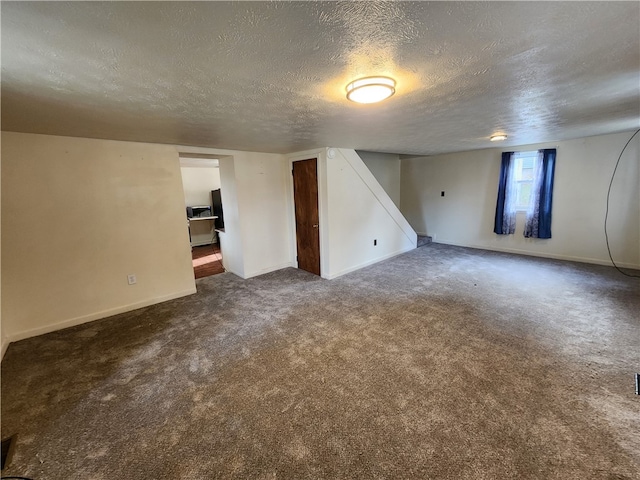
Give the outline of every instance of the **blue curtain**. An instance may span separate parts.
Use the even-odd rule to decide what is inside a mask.
[[[494,225],[494,233],[501,235],[513,234],[515,230],[515,218],[511,221],[509,209],[507,206],[507,199],[509,187],[509,179],[511,172],[512,156],[514,152],[503,152],[499,181],[497,202]]]
[[[545,149],[539,151],[539,167],[535,182],[535,188],[532,208],[528,211],[525,225],[524,236],[528,238],[536,238],[547,239],[551,238],[552,200],[556,154],[556,149]]]

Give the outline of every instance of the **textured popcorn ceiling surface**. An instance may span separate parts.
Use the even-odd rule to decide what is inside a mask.
[[[329,146],[408,154],[430,154],[490,147],[489,135],[503,131],[510,136],[505,145],[518,145],[615,132],[638,127],[640,112],[640,2],[113,2],[2,2],[2,130],[178,144],[282,153]],[[397,94],[379,105],[357,105],[346,100],[344,87],[350,80],[367,75],[389,75],[397,80]]]

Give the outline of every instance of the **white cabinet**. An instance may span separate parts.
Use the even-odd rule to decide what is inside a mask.
[[[215,219],[219,217],[210,215],[210,207],[189,207],[188,212],[195,216],[188,217],[188,225],[191,244],[192,247],[217,243],[217,237],[215,229]]]

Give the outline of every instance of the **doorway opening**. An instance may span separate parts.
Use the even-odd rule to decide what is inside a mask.
[[[222,254],[218,234],[222,214],[217,207],[215,194],[217,191],[219,200],[220,183],[219,160],[214,155],[181,153],[179,156],[184,195],[184,202],[186,221],[191,249],[193,270],[195,279],[222,273],[225,271],[222,260]]]

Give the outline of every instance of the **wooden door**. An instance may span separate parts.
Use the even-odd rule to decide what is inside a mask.
[[[320,276],[320,255],[318,201],[317,166],[317,159],[311,159],[293,162],[293,177],[295,212],[298,267],[299,268]]]

